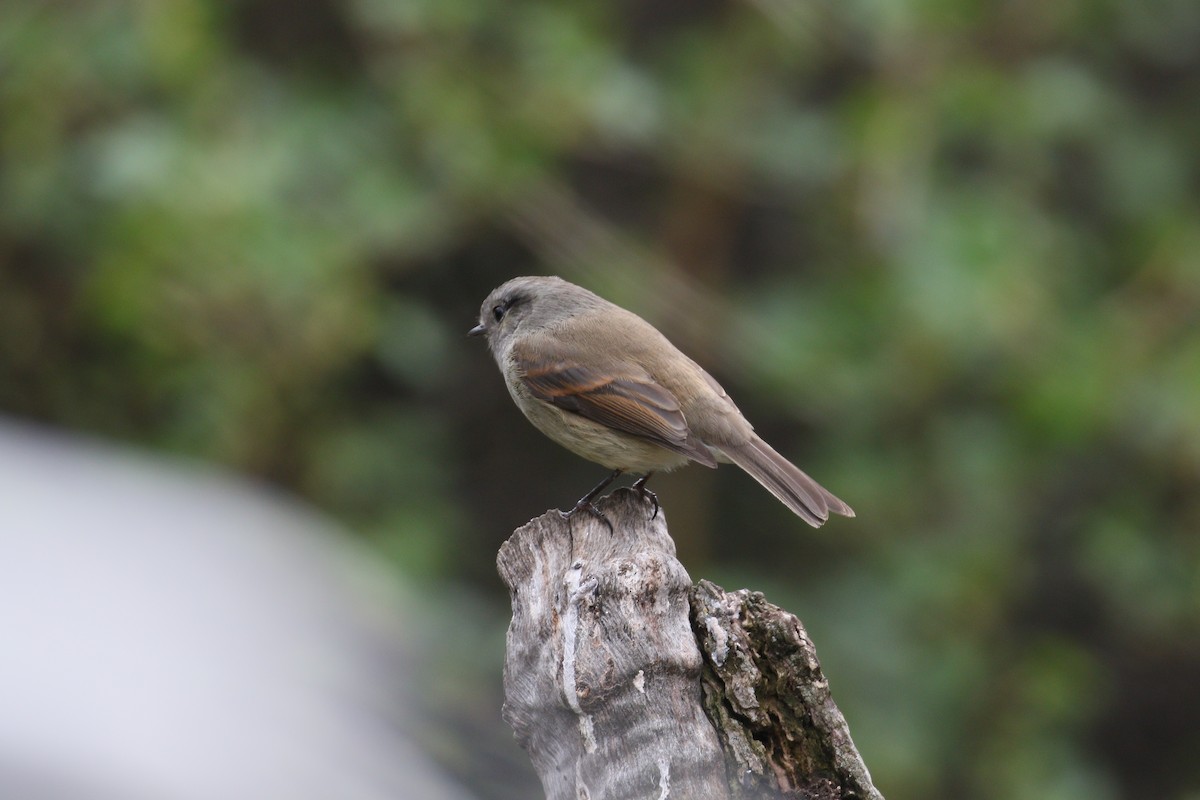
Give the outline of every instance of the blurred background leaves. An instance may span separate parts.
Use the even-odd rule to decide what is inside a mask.
[[[874,778],[889,798],[1197,798],[1200,789],[1200,295],[1200,6],[1185,0],[1033,2],[558,2],[462,0],[280,0],[26,3],[0,2],[0,410],[29,419],[223,464],[296,493],[350,525],[398,575],[447,597],[444,641],[431,643],[429,748],[482,797],[527,797],[536,787],[499,718],[499,668],[507,606],[492,560],[506,533],[546,507],[569,503],[601,474],[545,441],[518,417],[486,352],[462,338],[487,290],[518,273],[560,273],[646,315],[722,379],[766,438],[856,507],[860,517],[813,534],[736,472],[686,471],[657,480],[682,557],[693,576],[759,589],[806,620]]]

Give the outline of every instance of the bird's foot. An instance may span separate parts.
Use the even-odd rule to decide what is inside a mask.
[[[585,510],[601,520],[608,527],[610,535],[615,532],[610,520],[591,502],[624,471],[618,468],[585,495],[579,499],[571,510],[566,512],[560,511],[564,519],[570,520],[578,512]]]
[[[568,521],[581,511],[587,511],[605,524],[608,528],[610,535],[614,533],[614,529],[612,524],[605,514],[598,509],[588,498],[582,498],[568,511],[559,511],[561,516]]]
[[[653,505],[653,509],[651,519],[656,518],[659,512],[660,506],[659,501],[656,494],[645,487],[645,483],[653,473],[648,473],[635,481],[632,487],[639,492],[639,497],[643,500],[649,499]]]

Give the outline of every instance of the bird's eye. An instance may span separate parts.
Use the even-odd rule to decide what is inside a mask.
[[[493,313],[494,317],[497,322],[501,321],[506,311],[506,306],[502,305],[498,305],[493,308]]]

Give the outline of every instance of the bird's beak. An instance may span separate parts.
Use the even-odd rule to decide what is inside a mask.
[[[479,324],[469,330],[467,334],[469,336],[477,336],[483,334],[485,331],[483,324]]]

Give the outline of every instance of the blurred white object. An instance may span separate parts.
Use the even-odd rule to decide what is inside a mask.
[[[343,800],[460,798],[404,737],[404,724],[416,726],[397,696],[405,673],[392,627],[399,613],[365,591],[377,578],[316,516],[231,480],[0,420],[0,797],[39,800]]]

